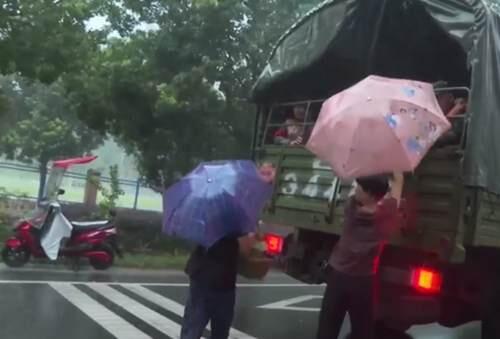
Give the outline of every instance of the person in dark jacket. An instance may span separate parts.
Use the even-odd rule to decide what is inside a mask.
[[[238,259],[240,255],[249,256],[252,248],[257,240],[254,234],[250,234],[243,237],[228,236],[220,240],[211,247],[207,249],[201,246],[196,247],[189,258],[186,268],[186,272],[190,279],[189,293],[184,316],[180,339],[200,339],[209,321],[211,325],[211,339],[228,339],[234,313]]]
[[[317,339],[337,339],[346,314],[349,313],[352,332],[351,339],[373,339],[374,325],[374,296],[375,276],[377,272],[379,260],[383,247],[397,228],[398,207],[401,196],[404,178],[402,174],[394,174],[391,187],[387,176],[377,176],[357,179],[355,191],[346,202],[344,227],[340,238],[334,248],[329,261],[330,271],[320,313]]]
[[[240,257],[250,257],[257,240],[256,234],[251,233],[244,236],[238,235],[229,235],[221,239],[212,246],[208,248],[197,246],[192,253],[189,259],[185,270],[190,279],[190,284],[188,298],[185,309],[180,339],[200,339],[209,321],[211,325],[211,339],[228,339],[234,313],[238,264]],[[274,180],[276,172],[274,165],[270,163],[263,163],[258,167],[258,172],[263,181],[271,185]]]

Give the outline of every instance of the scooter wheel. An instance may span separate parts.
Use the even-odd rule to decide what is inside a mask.
[[[101,245],[97,247],[96,246],[95,250],[102,251],[106,252],[109,257],[109,260],[105,261],[94,258],[89,258],[89,262],[92,267],[97,270],[105,270],[109,268],[113,265],[114,261],[114,252],[112,248],[110,246],[106,245]]]
[[[30,254],[27,250],[22,248],[14,249],[6,247],[2,250],[2,257],[3,261],[6,265],[10,267],[17,268],[24,266],[29,260],[30,256]]]

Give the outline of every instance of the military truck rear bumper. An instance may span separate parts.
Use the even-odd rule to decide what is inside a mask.
[[[440,318],[441,310],[441,293],[428,294],[415,290],[412,285],[411,280],[412,272],[408,270],[382,266],[380,269],[379,292],[378,301],[377,318],[392,327],[404,329],[413,325],[437,322]]]
[[[381,288],[380,295],[381,300],[378,304],[377,314],[377,318],[393,328],[404,329],[408,328],[413,325],[433,323],[440,321],[441,303],[439,297],[419,295],[415,295],[411,293],[406,294],[396,289],[391,289],[389,285]]]

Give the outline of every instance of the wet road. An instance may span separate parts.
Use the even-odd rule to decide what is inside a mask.
[[[178,272],[145,273],[141,271],[117,270],[103,273],[91,271],[72,272],[33,269],[13,270],[0,266],[0,338],[5,339],[99,339],[118,338],[123,339],[178,338],[187,288],[186,278]],[[280,274],[271,274],[264,283],[241,281],[238,295],[236,315],[231,338],[264,339],[300,339],[313,338],[323,289],[319,286],[303,286]],[[414,339],[470,339],[479,338],[479,324],[473,323],[454,330],[445,329],[435,325],[414,327],[409,332]],[[348,331],[347,323],[343,328],[344,336]]]

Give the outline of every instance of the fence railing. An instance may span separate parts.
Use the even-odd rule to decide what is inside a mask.
[[[13,195],[21,195],[27,198],[35,199],[38,191],[39,175],[39,168],[35,166],[26,165],[8,162],[0,162],[0,187],[4,188]],[[135,209],[154,210],[161,210],[161,196],[148,188],[140,178],[136,179],[131,179],[119,178],[119,186],[126,193],[119,198],[118,205],[121,207],[126,207]],[[83,202],[83,193],[87,177],[85,174],[74,172],[66,172],[64,178],[62,186],[66,191],[66,193],[62,200],[69,202]],[[100,182],[105,186],[111,183],[111,177],[100,175]]]

